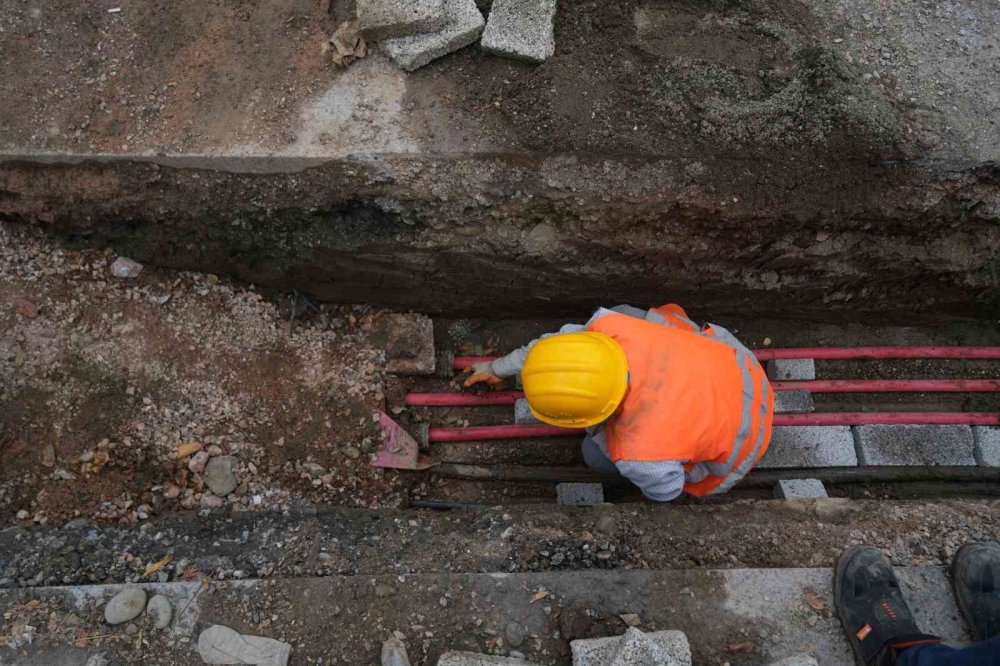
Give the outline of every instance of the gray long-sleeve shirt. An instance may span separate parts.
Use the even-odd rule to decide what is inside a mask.
[[[598,465],[606,470],[613,465],[622,475],[634,483],[651,500],[664,502],[673,500],[682,493],[686,478],[683,465],[686,461],[665,460],[661,461],[611,461],[608,453],[605,428],[603,423],[588,429],[589,435],[607,460],[608,466]],[[584,331],[590,323],[604,316],[615,313],[655,321],[662,321],[659,314],[626,305],[620,305],[610,309],[599,308],[585,325],[569,324],[562,326],[557,333],[545,334],[540,339],[554,335]],[[493,373],[501,377],[512,377],[518,375],[522,369],[529,351],[539,341],[537,339],[503,357],[496,359],[492,364]],[[696,470],[692,470],[692,476],[696,476]]]

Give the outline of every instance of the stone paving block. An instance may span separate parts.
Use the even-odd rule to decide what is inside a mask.
[[[863,425],[853,427],[859,464],[872,466],[883,465],[942,465],[955,466],[976,465],[975,448],[971,427],[966,425]]]
[[[975,458],[978,465],[989,467],[1000,467],[1000,428],[988,426],[974,426],[973,429],[975,449]]]
[[[858,462],[854,439],[849,426],[782,426],[775,428],[768,450],[758,465],[759,468],[828,467],[856,466]]]
[[[360,29],[365,38],[377,41],[394,37],[399,37],[439,30],[445,26],[447,20],[444,11],[443,0],[357,0],[357,16]]]
[[[418,314],[383,314],[373,323],[372,338],[373,344],[384,346],[387,358],[387,371],[398,374],[425,375],[434,373],[436,365],[434,347],[433,324],[431,318]]]
[[[817,660],[808,654],[797,654],[773,663],[769,664],[769,666],[818,666]]]
[[[818,479],[790,479],[786,480],[779,480],[774,489],[774,497],[778,499],[790,500],[794,499],[813,498],[827,498],[828,495],[822,482]]]
[[[815,367],[815,363],[813,359],[775,359],[767,362],[766,368],[768,377],[773,381],[798,380],[815,380],[816,376]]]
[[[555,52],[553,23],[556,9],[556,0],[494,0],[481,43],[483,49],[492,54],[539,63],[545,60]]]
[[[559,505],[576,506],[591,506],[604,503],[603,490],[603,486],[599,483],[559,483],[557,486],[557,494]]]
[[[799,390],[794,391],[781,391],[775,393],[775,404],[774,408],[776,413],[810,413],[814,411],[814,403],[812,395],[809,391]]]
[[[443,653],[437,662],[437,666],[532,666],[532,663],[520,659],[469,652],[461,651],[451,651]]]
[[[690,666],[692,662],[690,647],[686,635],[679,631],[662,631],[645,633],[631,626],[624,636],[574,640],[570,642],[574,666],[608,666],[612,664],[626,666]]]
[[[389,56],[398,66],[407,71],[412,71],[439,57],[443,56],[473,43],[482,33],[485,22],[476,5],[475,0],[444,0],[444,9],[447,21],[444,27],[438,31],[385,40],[382,45]]]
[[[536,424],[542,423],[532,413],[526,399],[522,398],[516,401],[514,407],[514,412],[515,424],[519,425]]]

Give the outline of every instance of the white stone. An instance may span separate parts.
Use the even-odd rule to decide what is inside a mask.
[[[155,628],[160,629],[164,629],[169,626],[172,618],[172,607],[169,600],[163,595],[157,594],[150,599],[147,605],[146,610]]]
[[[142,588],[126,588],[117,593],[105,606],[104,618],[108,624],[115,625],[127,622],[139,616],[146,607],[147,594]]]
[[[143,269],[143,265],[126,257],[120,256],[115,259],[110,268],[112,275],[119,278],[137,278]]]
[[[271,638],[241,634],[230,628],[220,625],[213,625],[201,632],[198,639],[197,648],[202,660],[207,664],[250,664],[254,666],[286,666],[291,652],[291,645]]]

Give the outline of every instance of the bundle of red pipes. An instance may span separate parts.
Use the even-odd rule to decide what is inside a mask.
[[[922,346],[877,346],[873,347],[796,348],[758,350],[754,352],[759,361],[782,359],[847,360],[864,359],[1000,359],[1000,347]],[[930,392],[1000,392],[1000,379],[959,379],[954,380],[824,380],[771,382],[775,391],[801,390],[816,393]],[[827,425],[922,425],[933,424],[1000,425],[1000,415],[993,413],[926,412],[850,413],[776,414],[772,423],[776,426]],[[468,441],[578,435],[583,431],[543,425],[509,425],[448,428],[429,428],[429,442]],[[406,396],[405,404],[409,406],[463,406],[508,405],[523,397],[523,393],[515,391],[498,391],[484,394],[460,393],[411,393]],[[492,361],[494,357],[455,357],[453,369],[460,370],[479,362]]]

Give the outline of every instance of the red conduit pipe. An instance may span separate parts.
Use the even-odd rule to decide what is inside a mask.
[[[788,391],[801,390],[817,393],[859,393],[926,392],[930,393],[951,392],[1000,392],[1000,379],[957,379],[955,380],[823,380],[801,381],[780,381],[772,382],[772,386],[775,391]]]
[[[955,380],[835,380],[783,381],[771,382],[775,391],[794,391],[801,390],[816,393],[832,393],[925,392],[930,393],[953,392],[1000,392],[1000,379],[959,379]],[[410,393],[405,396],[404,403],[408,406],[471,406],[510,405],[525,395],[519,391],[496,391],[479,394],[458,392],[422,393]]]
[[[774,415],[773,426],[884,425],[951,425],[955,424],[978,425],[1000,425],[1000,414],[990,413],[932,412],[904,412],[900,413],[834,413],[786,414]],[[429,428],[429,442],[478,441],[504,439],[523,439],[541,437],[579,436],[585,431],[578,429],[569,429],[546,425],[506,425],[502,426],[479,426],[439,428]]]
[[[770,349],[754,350],[756,357],[762,361],[778,359],[810,359],[833,360],[868,359],[1000,359],[1000,347],[991,346],[861,346],[859,347],[827,347]],[[475,363],[495,360],[495,357],[455,357],[452,368],[461,370]]]

